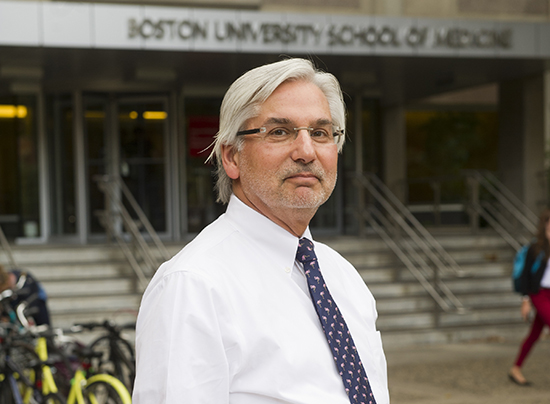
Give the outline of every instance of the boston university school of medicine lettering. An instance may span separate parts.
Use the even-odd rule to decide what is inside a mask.
[[[98,178],[118,178],[130,191],[161,238],[170,242],[185,239],[215,219],[225,209],[214,201],[212,166],[205,163],[218,123],[219,105],[229,84],[249,68],[285,57],[306,57],[337,76],[345,92],[348,115],[348,143],[340,160],[339,179],[333,197],[320,209],[311,227],[319,235],[357,234],[361,229],[356,217],[357,206],[363,203],[354,178],[357,172],[374,173],[407,205],[421,207],[433,202],[433,193],[421,179],[441,175],[453,175],[464,169],[489,170],[535,212],[548,200],[544,176],[547,159],[545,152],[550,135],[549,110],[550,9],[547,1],[500,1],[501,9],[459,0],[442,1],[438,8],[421,7],[422,1],[325,1],[247,0],[135,2],[0,1],[0,224],[9,239],[21,244],[76,243],[85,244],[106,239],[106,230],[97,213],[111,203],[101,190]],[[442,189],[442,200],[460,199],[466,190]],[[458,222],[465,219],[448,205],[448,220]],[[441,127],[452,128],[441,134]]]

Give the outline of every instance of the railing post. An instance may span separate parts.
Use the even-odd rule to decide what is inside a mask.
[[[365,195],[364,188],[360,183],[360,179],[364,174],[363,169],[364,165],[363,152],[363,103],[363,96],[361,92],[354,95],[354,125],[355,135],[354,139],[355,147],[355,170],[356,180],[355,180],[357,195],[357,209],[359,218],[358,227],[358,232],[360,237],[364,237],[366,234],[366,222],[363,217],[363,213],[365,210]]]
[[[440,287],[440,280],[441,274],[438,267],[434,265],[433,270],[433,288],[437,291],[438,295],[443,298],[443,294]],[[434,317],[433,319],[435,328],[440,328],[442,309],[440,305],[434,303],[434,311],[433,313]]]
[[[107,188],[109,186],[107,177],[98,175],[93,178],[96,182],[99,190],[103,193],[104,197],[104,210],[96,212],[96,214],[99,220],[101,225],[105,228],[106,232],[106,238],[108,243],[112,243],[115,238],[114,229],[111,225],[115,219],[112,203]]]
[[[436,180],[437,181],[431,181],[430,184],[433,190],[434,194],[434,203],[433,208],[434,222],[436,226],[440,226],[441,224],[441,182]]]
[[[364,187],[361,186],[358,176],[364,173],[357,173],[357,176],[355,180],[356,185],[357,197],[357,202],[358,220],[359,218],[358,225],[358,232],[360,237],[364,237],[366,234],[366,228],[364,216],[363,214],[365,210],[365,196]]]
[[[467,179],[468,186],[470,193],[469,209],[470,225],[472,233],[477,233],[479,229],[479,216],[478,209],[476,209],[480,207],[480,184],[478,179],[472,176],[468,176]]]

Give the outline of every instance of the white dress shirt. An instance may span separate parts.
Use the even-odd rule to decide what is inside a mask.
[[[307,288],[307,282],[301,266],[295,259],[299,239],[232,196],[227,212],[206,228],[180,252],[159,268],[143,296],[136,329],[137,371],[133,399],[134,404],[170,404],[181,403],[204,404],[350,404]],[[353,266],[336,252],[322,243],[315,242],[315,251],[326,283],[348,325],[368,376],[377,404],[389,404],[386,365],[380,336],[375,327],[377,315],[374,298]],[[303,235],[311,240],[309,229]]]

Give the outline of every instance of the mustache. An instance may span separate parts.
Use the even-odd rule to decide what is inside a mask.
[[[296,175],[303,174],[311,174],[321,181],[325,179],[326,174],[324,170],[320,167],[316,165],[310,163],[308,164],[297,164],[290,167],[285,167],[279,170],[279,174],[281,174],[282,178],[285,179]]]

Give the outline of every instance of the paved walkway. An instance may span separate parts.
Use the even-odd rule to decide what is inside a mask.
[[[547,336],[536,344],[523,366],[523,372],[526,378],[534,384],[530,387],[520,387],[508,380],[507,373],[514,360],[521,341],[485,342],[439,345],[427,345],[390,349],[386,350],[391,404],[550,404],[550,340]]]

